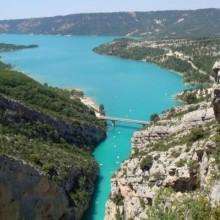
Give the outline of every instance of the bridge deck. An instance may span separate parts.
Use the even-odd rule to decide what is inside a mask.
[[[104,120],[109,120],[114,122],[119,121],[117,122],[122,122],[131,123],[145,125],[149,125],[149,122],[138,120],[129,119],[123,118],[112,117],[106,116],[99,116],[99,119]]]

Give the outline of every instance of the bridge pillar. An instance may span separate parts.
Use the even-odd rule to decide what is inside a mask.
[[[114,120],[112,120],[112,126],[115,127],[115,125],[116,121]]]

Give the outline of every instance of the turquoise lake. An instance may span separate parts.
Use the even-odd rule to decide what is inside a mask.
[[[107,115],[111,116],[135,119],[140,120],[149,120],[151,113],[158,113],[176,104],[174,98],[175,94],[185,89],[182,78],[178,75],[154,65],[136,61],[126,60],[114,57],[98,55],[91,51],[93,48],[101,44],[112,40],[114,37],[79,36],[75,37],[59,36],[9,35],[0,35],[0,42],[19,44],[38,44],[40,48],[5,53],[1,54],[4,61],[13,65],[19,70],[31,75],[35,79],[53,86],[57,86],[67,88],[80,88],[84,90],[86,95],[91,97],[99,104],[104,104]],[[94,152],[94,156],[100,165],[100,177],[92,203],[91,207],[86,216],[86,220],[104,220],[105,204],[110,192],[110,179],[113,174],[119,167],[122,161],[129,158],[130,150],[130,140],[133,133],[138,127],[134,125],[122,124],[117,123],[114,129],[110,124],[108,127],[108,137],[105,142],[99,145]]]

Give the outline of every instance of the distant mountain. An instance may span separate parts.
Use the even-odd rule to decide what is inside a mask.
[[[44,18],[25,19],[17,20],[6,20],[0,21],[0,33],[22,33],[45,34],[79,35],[108,35],[123,36],[127,35],[134,36],[144,36],[150,38],[180,38],[185,37],[192,38],[197,38],[215,36],[220,36],[220,9],[202,9],[198,10],[170,11],[142,12],[129,12],[107,13],[77,14]]]

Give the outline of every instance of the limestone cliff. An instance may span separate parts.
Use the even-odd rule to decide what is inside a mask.
[[[119,170],[112,179],[111,188],[111,194],[106,206],[106,213],[105,220],[126,219],[126,220],[155,219],[197,219],[196,215],[204,215],[204,219],[219,219],[220,215],[219,208],[219,184],[218,180],[219,166],[219,126],[216,122],[211,104],[203,101],[197,104],[185,105],[174,108],[161,116],[159,121],[151,124],[143,130],[136,132],[132,139],[132,151],[130,159],[124,162]],[[196,207],[194,211],[193,207]]]
[[[49,180],[47,176],[42,176],[32,167],[23,163],[5,156],[0,156],[0,219],[60,219],[64,217],[68,211],[68,199],[63,189],[54,182]]]

